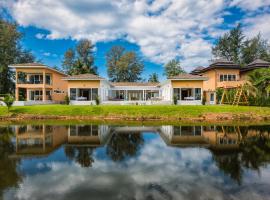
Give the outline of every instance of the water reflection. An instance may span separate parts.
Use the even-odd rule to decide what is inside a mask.
[[[68,199],[76,199],[79,193],[81,199],[88,199],[90,194],[95,199],[235,199],[269,199],[270,193],[268,189],[270,185],[270,126],[135,126],[116,126],[92,124],[78,125],[69,125],[61,126],[41,124],[42,125],[17,125],[0,127],[0,195],[6,199]],[[41,187],[47,187],[48,191],[39,192]]]

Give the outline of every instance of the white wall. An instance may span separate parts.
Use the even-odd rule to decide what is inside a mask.
[[[172,88],[171,81],[168,81],[168,82],[162,85],[161,88],[161,96],[162,100],[168,101],[172,101]]]

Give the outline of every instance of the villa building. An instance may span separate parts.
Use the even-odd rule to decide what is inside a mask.
[[[270,63],[259,59],[256,59],[251,63],[246,66],[242,67],[241,66],[230,61],[224,60],[217,60],[207,67],[199,67],[194,69],[191,74],[195,75],[204,76],[208,78],[208,80],[204,81],[203,84],[204,95],[206,98],[206,104],[216,104],[216,90],[219,88],[234,88],[244,85],[248,80],[248,73],[256,69],[262,68],[266,68],[270,67]]]
[[[11,68],[15,68],[15,80],[16,84],[15,93],[16,105],[23,105],[44,104],[55,103],[63,101],[65,96],[67,95],[67,83],[61,80],[62,78],[67,76],[67,75],[59,71],[42,64],[34,63],[29,63],[27,64],[19,64],[8,66]]]
[[[15,69],[16,75],[16,89],[15,96],[16,100],[15,105],[26,105],[39,104],[58,103],[64,101],[65,96],[69,96],[71,105],[94,105],[98,97],[102,104],[117,104],[122,105],[137,104],[141,105],[164,104],[172,104],[175,99],[178,105],[202,105],[203,95],[206,99],[206,104],[216,104],[216,90],[219,88],[235,88],[242,85],[248,81],[248,73],[255,69],[269,67],[270,63],[262,60],[258,59],[246,66],[242,67],[230,61],[224,60],[218,60],[206,67],[199,67],[195,69],[189,74],[182,74],[172,77],[161,83],[121,82],[111,82],[99,76],[91,74],[84,74],[69,76],[59,71],[44,65],[35,63],[11,65],[10,67]]]

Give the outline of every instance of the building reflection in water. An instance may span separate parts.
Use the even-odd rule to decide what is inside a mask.
[[[140,135],[147,132],[158,133],[168,146],[183,147],[203,147],[208,148],[214,151],[223,150],[238,150],[241,144],[249,138],[256,137],[264,137],[269,138],[270,127],[266,126],[262,127],[258,126],[241,127],[237,126],[119,126],[97,125],[79,125],[59,126],[43,125],[15,125],[16,141],[16,155],[29,156],[47,155],[62,145],[74,147],[91,147],[95,148],[107,145],[117,146],[117,148],[126,148],[135,144],[143,144],[143,139]]]

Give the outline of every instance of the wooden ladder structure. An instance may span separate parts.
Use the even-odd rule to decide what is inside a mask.
[[[241,105],[239,104],[243,105],[248,105],[248,99],[246,95],[244,85],[240,85],[242,86],[234,87],[224,88],[224,89],[220,103],[220,104]],[[232,101],[232,103],[229,99],[228,94],[228,90],[230,90],[231,89],[236,89],[236,93]]]
[[[240,105],[238,104],[244,105],[248,105],[248,99],[244,90],[244,85],[240,86],[236,89],[236,92],[232,105]]]

